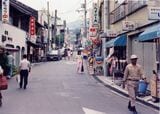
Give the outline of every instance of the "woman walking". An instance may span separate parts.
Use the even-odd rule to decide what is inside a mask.
[[[83,59],[82,54],[81,56],[81,51],[78,51],[77,58],[77,73],[83,73],[84,72]]]

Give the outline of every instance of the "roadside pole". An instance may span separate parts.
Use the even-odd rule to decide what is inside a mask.
[[[87,38],[87,11],[86,6],[87,8],[86,0],[84,0],[84,38]]]
[[[103,63],[104,76],[108,76],[108,69],[107,71],[108,67],[107,69],[108,65],[107,67],[106,62],[105,60],[107,56],[106,53],[107,55],[106,50],[106,43],[107,33],[107,29],[109,29],[109,0],[104,0],[104,8],[103,6],[104,10],[104,31],[105,37],[102,38],[102,42],[103,42],[102,46],[103,58],[104,58],[103,61],[104,65]]]
[[[47,42],[48,40],[47,44],[48,43],[47,47],[47,51],[49,51],[50,43],[50,20],[49,7],[49,1],[47,1],[47,12],[48,24],[48,38]]]
[[[55,45],[54,49],[56,46],[56,38],[57,26],[57,10],[55,10],[54,25],[54,47]]]

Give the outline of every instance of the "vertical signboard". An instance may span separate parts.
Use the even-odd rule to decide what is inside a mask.
[[[5,23],[9,23],[9,0],[2,0],[2,22]]]
[[[32,15],[32,17],[30,17],[30,21],[29,28],[30,32],[29,30],[30,36],[34,36],[36,31],[35,28],[35,19]]]
[[[93,26],[98,26],[99,21],[98,10],[98,6],[95,2],[93,5]]]

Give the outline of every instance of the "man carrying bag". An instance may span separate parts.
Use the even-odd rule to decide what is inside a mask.
[[[123,78],[124,84],[126,81],[127,85],[127,86],[129,97],[128,109],[131,111],[133,111],[134,114],[137,114],[136,107],[135,109],[136,99],[136,94],[138,86],[139,80],[144,79],[145,79],[142,68],[141,67],[138,63],[137,65],[137,61],[138,57],[135,55],[131,55],[130,59],[131,61],[131,63],[126,66],[124,74],[124,80]]]

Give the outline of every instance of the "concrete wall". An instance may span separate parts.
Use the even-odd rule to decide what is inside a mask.
[[[6,45],[6,44],[10,44],[14,46],[14,48],[20,47],[19,48],[21,49],[18,51],[9,51],[14,55],[15,61],[15,65],[18,65],[21,58],[21,55],[25,53],[26,53],[27,50],[26,45],[26,36],[27,38],[26,32],[18,28],[8,24],[2,24],[1,20],[0,22],[0,39],[1,39],[3,38],[2,37],[2,35],[6,35],[3,33],[6,31],[8,31],[8,35],[5,36],[12,38],[12,41],[7,40],[4,42],[2,42],[2,40],[0,40],[0,45],[1,44]],[[26,49],[23,51],[22,52],[22,47]]]
[[[142,43],[141,41],[141,43],[138,41],[137,40],[138,35],[131,37],[128,38],[127,47],[128,54],[127,52],[128,60],[129,62],[129,58],[131,54],[136,54],[138,57],[139,58],[138,61],[139,64],[142,65],[142,66],[144,70],[144,74],[145,72],[146,77],[148,77],[148,80],[152,75],[152,70],[156,69],[156,51],[155,44],[153,43]]]

